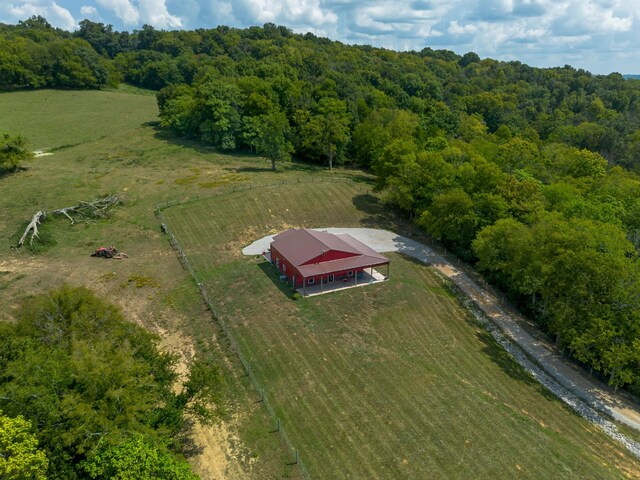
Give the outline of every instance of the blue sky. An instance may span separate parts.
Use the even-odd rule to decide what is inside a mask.
[[[84,18],[111,24],[118,30],[131,30],[139,28],[145,23],[161,29],[212,27],[222,24],[237,27],[260,25],[269,22],[286,26],[297,32],[311,32],[350,44],[366,44],[401,50],[420,50],[425,47],[450,49],[460,54],[473,50],[482,57],[490,57],[502,60],[519,60],[534,66],[560,66],[568,64],[597,73],[640,73],[640,0],[357,0],[0,0],[0,21],[11,24],[35,14],[44,16],[55,26],[71,30]]]

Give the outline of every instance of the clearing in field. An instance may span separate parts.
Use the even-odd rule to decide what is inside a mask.
[[[389,254],[394,270],[388,283],[297,300],[264,259],[243,257],[240,249],[260,236],[294,227],[363,226],[388,228],[388,220],[376,197],[343,183],[306,184],[248,190],[172,207],[163,214],[243,352],[309,472],[314,478],[622,478],[640,475],[640,463],[591,424],[577,416],[530,377],[506,354],[460,305],[430,267],[396,254]]]

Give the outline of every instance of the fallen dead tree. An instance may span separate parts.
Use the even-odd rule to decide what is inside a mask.
[[[91,202],[85,202],[81,201],[76,205],[59,209],[52,211],[52,214],[58,214],[66,216],[71,222],[71,224],[75,224],[75,219],[70,215],[73,214],[85,221],[88,218],[106,218],[109,214],[111,208],[119,202],[117,195],[112,195],[96,199]]]
[[[53,210],[51,214],[66,216],[74,225],[77,221],[88,221],[89,219],[104,218],[109,216],[111,208],[120,202],[117,195],[110,195],[93,200],[90,202],[81,201],[76,205]],[[39,238],[38,231],[38,226],[46,219],[47,215],[43,209],[33,215],[32,219],[26,228],[22,236],[18,242],[18,248],[22,246],[30,233],[32,233],[28,244],[32,247],[34,239]]]
[[[34,238],[39,238],[38,233],[38,226],[41,222],[46,216],[45,211],[39,211],[33,215],[32,219],[26,228],[23,234],[18,243],[18,247],[22,246],[30,230],[32,233],[30,241],[30,245],[32,245]]]

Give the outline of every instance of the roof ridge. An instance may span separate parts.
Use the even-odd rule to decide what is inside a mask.
[[[344,253],[356,254],[360,254],[361,252],[347,241],[340,237],[347,234],[336,234],[325,231],[320,230],[308,229],[304,229],[307,233],[320,243],[329,251],[338,251]],[[326,235],[332,242],[338,241],[340,245],[333,245],[313,234],[318,234],[322,236]]]
[[[299,229],[303,231],[306,233],[306,234],[329,250],[331,250],[331,247],[326,243],[311,233],[314,232],[318,232],[316,231],[311,229],[303,228]]]

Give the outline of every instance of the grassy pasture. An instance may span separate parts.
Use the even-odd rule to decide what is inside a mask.
[[[375,197],[345,184],[319,183],[254,189],[172,207],[164,211],[167,222],[181,243],[244,352],[311,475],[316,478],[634,478],[640,475],[640,464],[596,428],[573,413],[530,378],[491,339],[448,292],[431,268],[392,253],[391,280],[383,284],[294,301],[289,288],[278,280],[276,273],[262,259],[241,257],[240,249],[255,238],[291,226],[375,226],[389,222]]]
[[[165,348],[178,352],[187,359],[197,353],[221,355],[220,363],[225,371],[231,416],[220,429],[196,428],[195,445],[208,447],[190,460],[203,478],[270,478],[297,477],[296,468],[284,465],[288,457],[277,440],[267,432],[271,426],[261,405],[253,403],[243,385],[244,380],[234,364],[226,360],[217,343],[216,332],[193,284],[181,267],[160,229],[153,211],[156,204],[169,199],[206,195],[219,186],[243,182],[285,178],[320,169],[297,163],[284,164],[279,172],[271,173],[269,161],[248,155],[226,156],[200,145],[172,138],[157,129],[157,108],[154,96],[127,88],[117,91],[53,91],[49,90],[0,93],[0,132],[22,133],[28,138],[32,149],[45,149],[53,154],[26,163],[21,171],[0,177],[0,321],[11,320],[13,309],[19,299],[31,293],[40,293],[67,283],[87,286],[122,307],[126,317],[161,334]],[[12,250],[26,222],[39,209],[49,210],[75,204],[79,200],[90,200],[106,193],[118,193],[124,201],[109,220],[71,225],[67,220],[48,220],[45,229],[55,243],[37,256],[25,249]],[[112,243],[131,257],[121,262],[90,258],[89,254],[98,246]]]
[[[175,138],[158,129],[157,105],[154,96],[133,94],[138,90],[125,88],[124,93],[117,91],[57,91],[47,90],[0,93],[0,132],[22,133],[27,137],[33,150],[45,150],[53,154],[37,158],[25,164],[24,170],[14,174],[0,176],[0,255],[5,255],[10,244],[15,244],[18,226],[39,209],[49,210],[75,204],[79,200],[89,200],[106,193],[119,193],[126,205],[112,221],[66,228],[66,220],[54,228],[58,246],[47,251],[49,257],[69,254],[69,249],[84,248],[98,241],[108,241],[111,234],[115,238],[126,238],[123,248],[148,247],[143,240],[156,237],[157,225],[153,210],[157,203],[176,198],[182,199],[210,194],[214,188],[253,181],[275,181],[306,173],[325,175],[324,169],[295,162],[281,164],[278,172],[270,172],[270,161],[250,155],[224,155],[202,145]],[[344,171],[341,175],[362,175]],[[85,244],[76,240],[81,235]]]

